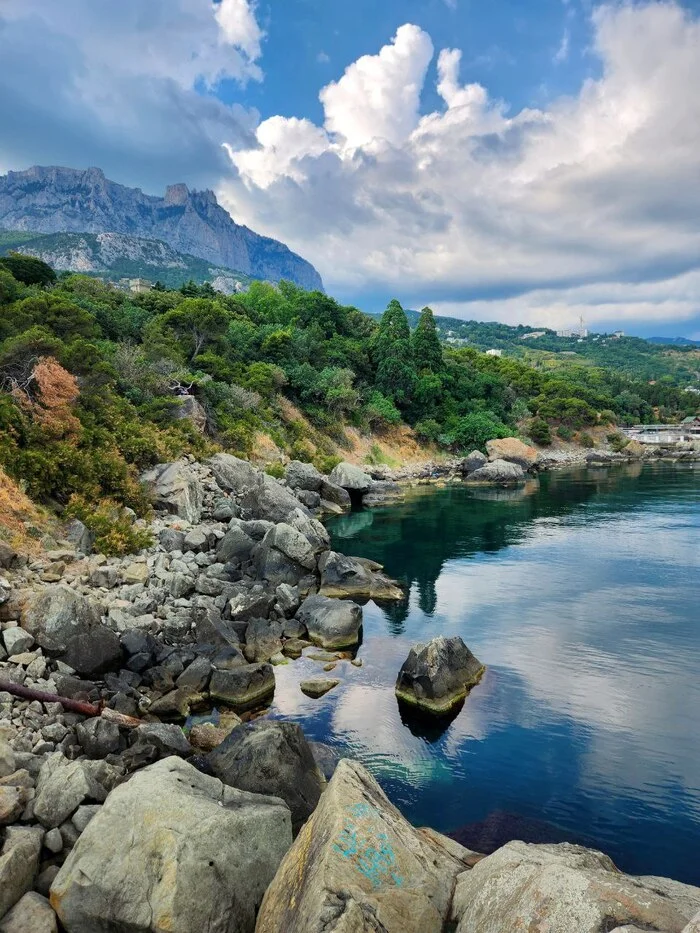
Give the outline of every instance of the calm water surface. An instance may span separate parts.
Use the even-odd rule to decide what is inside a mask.
[[[304,659],[278,669],[274,714],[301,722],[309,736],[365,763],[410,821],[448,832],[486,820],[488,826],[515,826],[511,835],[522,836],[522,825],[545,823],[554,840],[567,838],[603,849],[627,872],[663,874],[700,885],[700,470],[698,466],[638,465],[547,474],[518,491],[458,487],[416,489],[405,502],[387,509],[354,513],[329,523],[335,546],[346,553],[374,558],[408,586],[409,599],[391,607],[365,606],[361,669],[342,661],[333,674],[323,675],[320,664]],[[402,716],[393,693],[396,675],[411,645],[438,635],[461,635],[488,670],[455,719],[431,731]],[[299,691],[299,681],[309,676],[342,677],[341,685],[321,700],[309,700]]]

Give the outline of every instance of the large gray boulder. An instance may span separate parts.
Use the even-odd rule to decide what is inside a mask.
[[[352,464],[345,462],[340,462],[333,470],[329,476],[329,481],[334,484],[348,491],[360,493],[364,493],[368,491],[372,485],[373,479],[360,468]]]
[[[54,584],[36,592],[24,608],[22,615],[22,627],[31,634],[39,645],[47,651],[56,652],[64,652],[71,637],[89,634],[92,628],[101,625],[102,606],[63,584]]]
[[[253,933],[260,900],[292,842],[290,811],[281,800],[236,790],[172,757],[147,767],[114,791],[84,831],[51,886],[51,903],[68,933]]]
[[[474,450],[466,457],[460,460],[456,468],[464,475],[469,475],[487,464],[488,459],[480,450]]]
[[[427,643],[413,646],[399,673],[396,684],[396,694],[398,699],[427,712],[438,715],[447,713],[461,702],[470,689],[481,680],[485,667],[475,657],[459,636],[448,638],[439,636]]]
[[[452,911],[457,933],[496,933],[521,929],[533,933],[594,933],[629,926],[672,933],[680,933],[700,906],[700,889],[663,879],[630,877],[618,871],[612,861],[602,853],[565,843],[558,845],[531,845],[520,842],[511,842],[478,863],[475,867],[458,878]]]
[[[57,921],[56,916],[47,899],[36,892],[27,892],[0,922],[0,933],[57,933]]]
[[[106,672],[119,666],[122,660],[122,650],[118,635],[109,628],[103,625],[96,625],[85,632],[74,635],[68,639],[65,650],[62,654],[62,660],[82,676],[88,678],[98,677]]]
[[[192,468],[184,460],[172,463],[160,464],[141,475],[141,481],[149,487],[152,500],[155,506],[178,516],[193,524],[199,523],[201,517],[203,500],[203,488]]]
[[[230,670],[217,670],[213,671],[209,687],[209,694],[214,700],[218,700],[238,711],[243,711],[262,704],[274,695],[275,683],[274,671],[270,663],[257,663],[234,668]]]
[[[207,415],[206,410],[198,400],[193,396],[185,396],[179,399],[179,406],[175,411],[173,416],[175,420],[189,420],[198,432],[203,435],[206,431],[207,425]]]
[[[318,768],[311,749],[300,727],[296,723],[261,720],[236,727],[221,744],[207,758],[214,774],[227,785],[245,790],[282,798],[290,808],[295,836],[316,807],[325,786],[325,779]]]
[[[321,485],[324,479],[323,475],[311,464],[298,461],[292,461],[287,466],[285,472],[285,477],[290,488],[297,490],[304,490],[319,493],[321,488]]]
[[[241,495],[251,486],[258,482],[261,472],[248,462],[226,453],[217,453],[206,462],[213,474],[220,488],[228,492],[232,492],[237,495]]]
[[[225,563],[233,561],[243,563],[247,561],[250,557],[256,542],[243,528],[239,522],[233,521],[218,545],[216,552],[217,562]]]
[[[505,484],[525,482],[525,473],[520,465],[503,460],[497,459],[470,473],[467,478],[467,482],[484,483],[501,483]]]
[[[445,929],[455,878],[466,865],[434,836],[422,835],[390,804],[378,784],[358,762],[342,760],[315,811],[288,852],[264,898],[255,933],[310,933],[314,931],[333,933],[434,933]]]
[[[250,486],[245,493],[242,500],[242,508],[249,519],[261,519],[275,523],[287,522],[298,512],[310,518],[310,512],[289,489],[283,486],[274,478],[265,474],[259,474],[256,483]]]
[[[349,511],[351,508],[351,500],[349,492],[343,487],[324,478],[322,482],[320,490],[321,502],[322,507],[332,506],[343,511]]]
[[[308,571],[315,569],[317,560],[316,555],[316,549],[302,533],[291,525],[284,523],[278,523],[268,532],[263,540],[261,550],[273,548],[283,554],[290,560]]]
[[[31,888],[37,872],[44,834],[42,830],[36,827],[30,828],[11,827],[6,830],[4,841],[0,850],[0,921],[9,911]]]
[[[312,642],[326,649],[336,649],[356,645],[359,641],[359,636],[362,624],[362,607],[352,602],[331,598],[321,595],[311,595],[303,602],[295,617],[297,621],[304,625]]]
[[[102,803],[122,775],[117,769],[102,761],[68,760],[59,751],[44,760],[39,773],[34,804],[34,815],[48,830],[59,826],[64,822],[85,802]]]

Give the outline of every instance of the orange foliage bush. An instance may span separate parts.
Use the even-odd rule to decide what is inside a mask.
[[[70,438],[78,435],[81,428],[80,422],[73,412],[73,407],[79,396],[79,388],[76,378],[62,367],[54,357],[41,357],[34,367],[31,377],[32,390],[31,397],[27,394],[20,400],[30,412],[34,420],[51,436],[57,438]]]

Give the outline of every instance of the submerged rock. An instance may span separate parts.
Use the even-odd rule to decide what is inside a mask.
[[[293,832],[297,833],[316,807],[325,785],[323,776],[316,764],[312,751],[300,727],[294,723],[261,720],[254,723],[244,724],[234,729],[215,750],[210,753],[207,760],[215,776],[228,785],[253,792],[266,794],[283,799],[291,810]]]
[[[313,679],[300,682],[300,689],[306,695],[312,698],[320,698],[340,684],[341,681],[337,679]]]
[[[619,872],[611,860],[600,852],[565,843],[557,845],[530,845],[520,842],[511,842],[458,877],[452,911],[457,933],[487,933],[522,929],[532,933],[592,933],[629,926],[672,933],[680,933],[700,905],[700,889],[662,879],[629,876]]]
[[[321,556],[318,562],[321,579],[320,593],[325,596],[341,598],[353,597],[392,600],[403,598],[403,593],[396,583],[376,570],[377,565],[363,559],[351,557],[332,551],[328,551]]]
[[[448,638],[439,636],[425,644],[418,644],[412,648],[398,675],[395,691],[398,699],[432,714],[445,714],[464,700],[470,688],[479,682],[486,668],[475,657],[459,636]]]
[[[448,913],[455,878],[466,864],[449,852],[461,849],[456,844],[440,845],[437,834],[429,838],[413,828],[389,802],[377,783],[359,763],[341,760],[311,819],[305,824],[267,891],[258,918],[256,933],[310,933],[314,931],[353,933],[431,933],[443,930]]]
[[[168,758],[137,773],[129,782],[116,789],[82,834],[51,886],[51,903],[68,933],[152,933],[166,930],[170,933],[253,933],[258,906],[279,864],[292,842],[290,813],[283,801],[230,788],[177,758]]]
[[[323,648],[333,649],[357,645],[362,624],[362,608],[354,603],[321,595],[312,595],[304,601],[296,615],[296,619],[304,625],[312,641]]]

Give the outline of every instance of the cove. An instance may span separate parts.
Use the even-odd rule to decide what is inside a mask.
[[[700,599],[700,470],[696,464],[636,464],[545,473],[522,488],[418,487],[392,508],[355,512],[328,522],[335,546],[346,553],[379,561],[406,587],[407,599],[395,605],[365,605],[363,641],[357,653],[362,668],[343,661],[327,676],[318,663],[305,659],[276,668],[277,685],[272,715],[300,722],[308,737],[364,763],[411,822],[455,834],[467,844],[489,850],[511,838],[577,842],[606,851],[625,872],[668,876],[700,885]],[[400,711],[393,691],[396,675],[411,645],[438,635],[460,635],[488,670],[453,721],[428,726]],[[316,676],[340,678],[341,684],[320,700],[301,694],[299,681]]]

